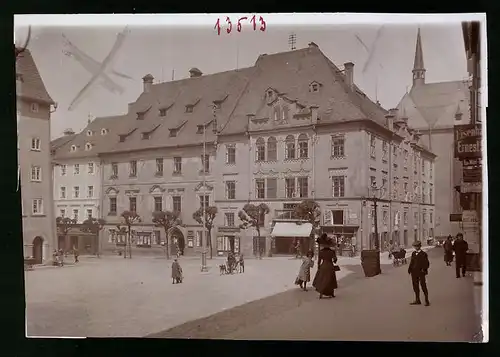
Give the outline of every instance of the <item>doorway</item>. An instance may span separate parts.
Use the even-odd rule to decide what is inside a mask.
[[[404,230],[404,246],[407,247],[408,247],[408,230]]]
[[[33,243],[33,250],[32,255],[36,264],[42,264],[43,252],[43,238],[42,238],[38,236],[34,238]]]

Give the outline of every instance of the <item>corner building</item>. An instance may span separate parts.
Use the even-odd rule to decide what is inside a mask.
[[[381,248],[391,239],[402,245],[409,246],[414,239],[423,239],[433,235],[434,194],[432,173],[435,155],[419,144],[421,135],[408,126],[408,118],[394,110],[388,112],[368,98],[354,83],[353,63],[346,63],[342,72],[323,54],[315,44],[311,43],[308,48],[274,55],[261,55],[257,61],[247,88],[227,122],[219,132],[216,158],[217,172],[215,183],[216,203],[219,208],[217,245],[220,250],[227,250],[233,238],[245,253],[252,254],[257,250],[255,229],[238,230],[237,213],[247,202],[255,204],[266,203],[272,210],[265,218],[261,233],[265,238],[259,246],[265,245],[265,252],[273,254],[288,253],[293,240],[286,237],[271,238],[271,230],[284,218],[290,218],[294,207],[304,199],[313,199],[320,204],[322,213],[321,224],[322,231],[345,238],[346,243],[354,244],[358,250],[375,246],[371,185],[382,186],[378,213]]]
[[[107,224],[102,237],[110,250],[124,238],[116,236],[116,223],[120,222],[120,213],[126,210],[137,211],[143,221],[133,226],[135,246],[142,249],[160,247],[165,241],[165,232],[151,223],[152,213],[160,209],[180,212],[183,224],[168,231],[169,240],[185,240],[185,255],[201,253],[202,228],[191,216],[202,205],[214,205],[219,209],[211,236],[215,256],[227,254],[233,242],[236,251],[252,256],[257,247],[255,229],[240,230],[238,213],[246,203],[266,203],[272,211],[263,218],[260,247],[267,255],[285,253],[292,240],[288,237],[270,238],[278,219],[287,218],[298,203],[305,199],[314,199],[321,205],[321,228],[330,234],[343,235],[359,249],[373,247],[370,190],[372,183],[386,188],[379,204],[379,239],[389,240],[391,236],[408,246],[416,236],[420,239],[432,233],[434,208],[432,174],[434,155],[421,145],[419,133],[409,127],[405,115],[394,110],[389,112],[370,100],[354,83],[354,64],[346,63],[342,72],[312,42],[307,48],[259,57],[253,67],[207,75],[196,68],[191,69],[187,79],[154,84],[151,74],[143,77],[143,92],[135,102],[129,104],[128,113],[106,121],[107,144],[95,144],[102,169],[101,212]],[[207,158],[202,156],[205,142]],[[424,211],[428,217],[424,226]]]

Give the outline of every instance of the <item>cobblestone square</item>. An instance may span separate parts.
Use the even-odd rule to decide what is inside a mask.
[[[300,260],[279,257],[261,260],[247,259],[244,274],[220,275],[218,265],[222,263],[222,259],[207,260],[210,267],[209,273],[200,273],[200,260],[191,258],[180,259],[185,278],[182,284],[173,285],[170,278],[170,262],[164,259],[139,257],[131,259],[124,259],[120,257],[105,257],[101,259],[83,258],[77,266],[53,267],[42,267],[26,272],[27,336],[49,336],[140,337],[160,331],[253,301],[296,288],[293,283],[300,265]],[[338,274],[339,279],[349,274],[349,269],[344,269]]]

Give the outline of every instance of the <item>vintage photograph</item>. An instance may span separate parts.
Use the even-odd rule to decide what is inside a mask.
[[[488,338],[487,248],[487,176],[482,161],[486,154],[486,25],[485,14],[433,15],[305,14],[227,14],[191,15],[15,15],[15,40],[18,147],[18,191],[21,202],[27,337],[117,337],[278,340],[487,342]]]

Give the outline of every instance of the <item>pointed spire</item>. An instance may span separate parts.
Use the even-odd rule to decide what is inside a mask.
[[[417,36],[415,54],[414,62],[414,66],[412,71],[413,75],[413,86],[419,85],[421,84],[425,84],[425,73],[426,71],[424,66],[423,53],[421,35],[420,30],[420,26],[418,29]]]
[[[460,121],[462,118],[463,113],[462,112],[460,108],[460,106],[458,103],[457,108],[455,115],[455,119],[456,121]]]

